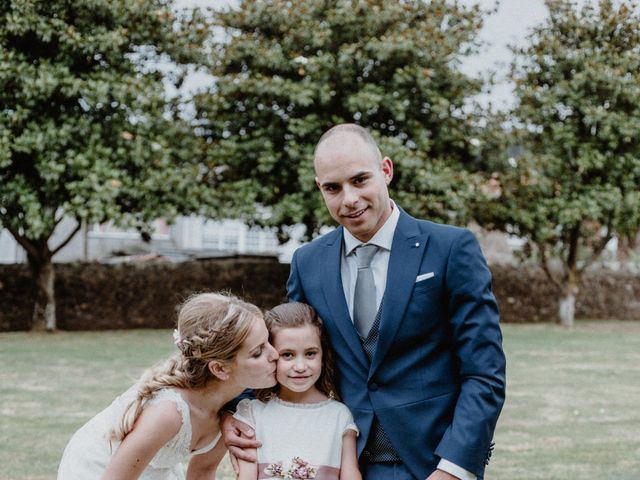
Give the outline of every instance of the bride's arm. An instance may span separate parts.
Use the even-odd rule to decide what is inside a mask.
[[[202,454],[193,456],[189,462],[186,476],[186,480],[207,480],[214,479],[217,467],[222,460],[227,450],[224,442],[220,439],[214,448],[207,452]]]
[[[182,418],[174,404],[167,402],[162,402],[145,408],[136,421],[133,428],[123,440],[113,456],[101,478],[105,480],[137,480],[158,451],[172,438],[178,433],[182,424]]]

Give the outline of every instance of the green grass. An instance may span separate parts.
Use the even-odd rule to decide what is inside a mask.
[[[553,325],[504,325],[505,347],[508,358],[508,398],[496,432],[496,447],[486,478],[490,480],[531,480],[611,478],[634,480],[640,477],[640,322],[580,322],[572,332]],[[167,357],[174,350],[169,330],[130,331],[42,334],[0,333],[0,480],[53,479],[63,448],[73,432],[131,384],[145,368]],[[226,461],[217,477],[226,480],[234,478]]]

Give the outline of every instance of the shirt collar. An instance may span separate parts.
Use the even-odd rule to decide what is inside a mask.
[[[376,233],[366,244],[373,244],[390,251],[394,234],[399,218],[399,209],[391,199],[392,210],[391,214],[380,229]],[[363,243],[355,237],[345,228],[343,228],[344,247],[345,256],[350,255],[354,249],[363,244]]]

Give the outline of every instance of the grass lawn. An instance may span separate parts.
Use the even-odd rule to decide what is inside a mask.
[[[640,322],[580,322],[572,332],[553,325],[504,325],[505,347],[508,358],[508,398],[496,432],[496,449],[486,475],[487,480],[531,480],[615,478],[619,480],[640,479]],[[167,357],[174,350],[169,330],[123,331],[44,334],[0,333],[0,480],[55,479],[58,462],[65,444],[75,430],[134,382],[145,368]],[[226,460],[217,478],[232,480],[231,470]]]

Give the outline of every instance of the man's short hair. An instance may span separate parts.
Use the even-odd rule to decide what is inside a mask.
[[[351,123],[342,124],[336,125],[325,132],[320,138],[314,150],[314,159],[315,159],[319,148],[321,144],[336,134],[347,133],[352,133],[357,135],[369,145],[376,157],[381,163],[382,159],[382,155],[378,146],[375,140],[367,129],[357,124]]]

